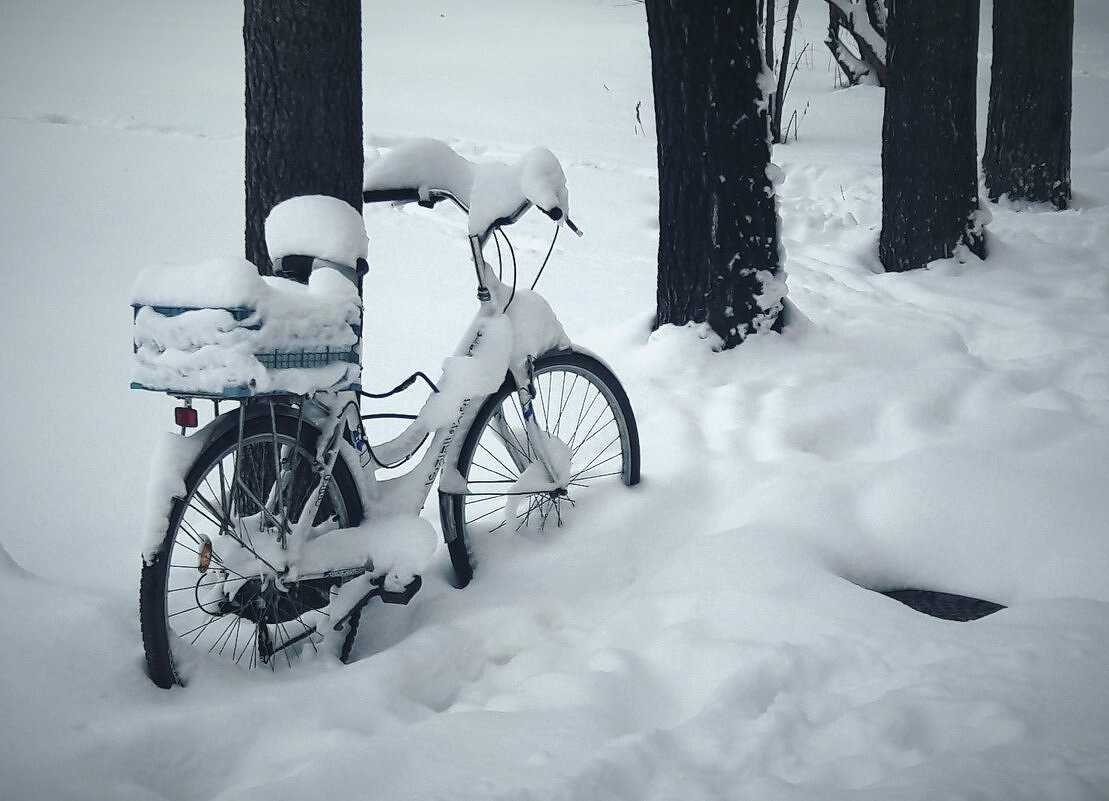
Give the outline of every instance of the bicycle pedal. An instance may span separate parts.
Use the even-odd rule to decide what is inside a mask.
[[[404,588],[398,591],[387,590],[381,587],[379,595],[383,603],[403,605],[407,605],[422,585],[422,580],[420,576],[416,575]],[[375,580],[375,583],[384,582],[384,576],[379,579]]]

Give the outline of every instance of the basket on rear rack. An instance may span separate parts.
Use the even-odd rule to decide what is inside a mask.
[[[290,259],[307,269],[293,280],[278,275],[260,276],[255,266],[242,258],[223,258],[192,265],[149,268],[141,273],[134,289],[134,369],[132,387],[164,392],[183,397],[238,398],[272,395],[306,395],[319,391],[360,389],[362,307],[359,286],[367,254],[367,240],[360,212],[340,199],[323,196],[303,196],[284,200],[272,209],[265,223],[266,250],[277,264]]]
[[[134,364],[132,388],[158,391],[181,397],[238,398],[283,394],[305,395],[317,391],[359,389],[361,312],[357,296],[314,295],[308,288],[280,279],[261,279],[254,275],[258,284],[236,294],[250,304],[216,305],[228,295],[215,290],[212,305],[195,302],[207,292],[191,290],[192,306],[158,302],[149,291],[140,294],[141,299],[132,304],[134,324]],[[181,296],[171,291],[166,296]]]

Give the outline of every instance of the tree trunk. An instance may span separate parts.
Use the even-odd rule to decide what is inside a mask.
[[[770,150],[766,104],[769,80],[765,80],[755,0],[699,4],[675,0],[646,0],[655,104],[660,188],[657,325],[706,321],[730,348],[750,333],[779,328],[783,322],[785,280],[780,266],[776,206],[773,184],[768,176]]]
[[[306,0],[245,0],[244,29],[246,92],[245,192],[246,198],[246,256],[264,275],[271,270],[264,238],[264,220],[278,202],[297,195],[320,194],[338,197],[360,210],[363,166],[361,72],[361,4],[356,0],[335,0],[317,4]]]
[[[1068,207],[1071,195],[1070,172],[1070,152],[1074,7],[1073,0],[1013,0],[993,4],[993,36],[994,42],[987,130],[982,164],[989,197],[995,201],[1005,194],[1014,199],[1051,203],[1061,210]]]
[[[888,74],[883,125],[883,200],[879,255],[886,270],[897,271],[926,266],[929,261],[952,256],[956,247],[963,244],[980,257],[985,257],[985,238],[978,201],[975,108],[979,0],[891,0],[889,5]]]

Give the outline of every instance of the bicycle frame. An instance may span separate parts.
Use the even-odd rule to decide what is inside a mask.
[[[344,443],[359,453],[358,461],[362,466],[362,498],[367,517],[384,514],[420,514],[436,479],[440,478],[441,490],[453,494],[466,494],[467,490],[460,476],[443,475],[443,465],[452,464],[462,437],[485,397],[460,397],[456,413],[449,425],[428,432],[418,419],[392,439],[372,448],[373,458],[366,463],[357,447],[338,435],[348,427],[358,432],[353,440],[363,443],[368,442],[353,393],[341,393],[350,397],[341,403],[343,412],[333,418],[332,429],[324,432],[330,447]],[[513,377],[533,454],[553,487],[561,481],[547,441],[536,421],[533,410],[534,390],[531,380],[531,356],[524,363],[504,365],[503,373]],[[478,295],[481,305],[470,326],[471,336],[462,340],[455,352],[470,356],[484,335],[487,321],[504,315],[488,288],[493,278],[490,265],[482,258],[482,236],[470,236],[476,274],[479,282]],[[426,452],[413,468],[404,474],[378,483],[374,475],[377,469],[409,457],[415,453],[429,433],[432,438]],[[322,498],[322,492],[314,501],[316,508],[306,511],[306,519],[312,519]],[[444,380],[439,390],[450,395],[452,387]],[[445,539],[450,540],[450,532],[444,532]],[[500,434],[507,439],[507,430]]]
[[[356,393],[345,391],[332,394],[318,393],[303,400],[301,408],[313,403],[326,414],[319,414],[323,446],[317,450],[321,469],[319,487],[292,526],[290,537],[295,541],[303,542],[325,498],[336,460],[345,449],[347,463],[356,478],[366,520],[375,520],[392,514],[419,516],[438,477],[442,494],[469,494],[461,475],[444,475],[444,465],[454,463],[463,437],[486,396],[457,396],[457,410],[449,424],[430,430],[419,417],[391,440],[373,447],[369,446]],[[513,378],[523,414],[523,420],[532,453],[553,492],[567,479],[560,475],[548,441],[536,421],[532,405],[535,396],[531,367],[534,353],[518,364],[502,364],[499,373]],[[469,236],[478,288],[479,308],[469,328],[470,335],[462,339],[455,353],[472,357],[491,321],[508,316],[488,287],[500,283],[483,257],[483,246],[493,229],[484,234]],[[430,434],[431,442],[416,465],[403,474],[378,482],[376,470],[414,456]],[[296,575],[298,580],[357,575],[366,570],[366,564],[333,565],[323,572]],[[445,372],[437,391],[449,397],[455,390]],[[506,420],[498,422],[497,432],[506,443],[510,436]],[[499,224],[513,221],[530,208],[528,203]],[[523,456],[514,454],[519,471],[527,465]],[[449,543],[456,532],[444,529],[444,540]],[[462,202],[444,192],[448,198],[464,209]],[[489,387],[489,395],[500,387]]]
[[[150,278],[135,309],[138,377],[135,388],[164,390],[185,403],[174,411],[182,435],[199,423],[192,399],[213,400],[216,417],[192,437],[165,438],[144,540],[139,607],[149,677],[161,688],[188,682],[191,666],[174,655],[179,646],[253,668],[323,651],[348,660],[365,604],[374,596],[388,604],[407,604],[419,588],[435,549],[435,533],[423,511],[433,487],[438,486],[440,528],[457,587],[468,585],[486,535],[558,522],[595,482],[639,482],[639,438],[627,394],[610,368],[589,353],[573,347],[545,299],[515,284],[515,253],[510,287],[482,255],[485,244],[535,206],[579,235],[569,217],[563,170],[551,152],[537,147],[515,166],[479,173],[444,144],[425,141],[366,177],[363,201],[415,202],[427,207],[448,199],[465,212],[472,197],[477,214],[468,216],[469,242],[479,302],[475,317],[444,365],[437,385],[418,372],[385,394],[365,393],[360,386],[361,310],[353,291],[365,269],[364,249],[354,270],[325,260],[323,265],[353,282],[337,285],[329,272],[302,297],[297,288],[258,278],[245,262],[237,265],[258,308],[225,307],[220,296],[197,308],[153,304],[149,297],[178,296],[159,275]],[[362,414],[361,398],[385,399],[411,386],[420,377],[432,388],[418,414]],[[402,429],[371,447],[364,421],[377,418],[410,419]],[[361,243],[363,220],[345,212],[333,221]],[[417,174],[431,169],[458,192],[428,188]],[[227,319],[233,337],[206,338],[206,325]],[[195,371],[177,367],[202,348],[210,348]],[[292,254],[291,274],[307,262],[319,268],[319,257]],[[239,410],[220,413],[220,401],[234,399]]]

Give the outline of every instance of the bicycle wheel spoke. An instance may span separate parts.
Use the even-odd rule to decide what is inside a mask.
[[[224,583],[222,579],[198,585],[190,584],[174,588],[168,589],[166,593],[173,593],[185,591],[195,591],[196,587],[206,587],[215,586]]]
[[[484,470],[490,473],[501,477],[508,481],[515,481],[515,477],[513,473],[513,469],[504,464],[489,448],[482,444],[481,449],[506,472],[502,472],[494,469],[485,464],[479,465],[480,469]]]
[[[469,523],[474,523],[478,522],[495,514],[499,511],[502,511],[503,507],[498,507],[484,513],[477,517],[469,519]]]
[[[298,613],[296,619],[305,630],[299,637],[302,639],[307,638],[308,641],[314,652],[318,653],[317,647],[311,636],[311,635],[317,631],[317,627],[315,625],[309,626],[303,619],[302,615]]]
[[[237,665],[241,656],[237,656],[239,649],[239,634],[241,630],[241,626],[236,626],[235,631],[234,641],[232,645],[232,659]]]
[[[520,429],[525,432],[525,438],[523,442],[517,441],[521,448],[521,453],[524,459],[530,463],[533,459],[533,452],[530,438],[526,436],[526,431],[527,427],[523,412],[516,397],[512,395],[504,402],[513,410]]]
[[[574,480],[569,482],[569,486],[582,488],[590,486],[586,482],[600,478],[621,476],[623,471],[613,471],[611,472],[599,473],[580,477],[585,480]]]
[[[200,606],[190,606],[167,615],[167,619],[171,619],[186,614],[197,612],[207,614]]]
[[[217,617],[209,617],[204,623],[189,631],[181,635],[183,638],[196,631],[196,635],[191,642],[194,646],[204,633],[204,632],[214,621],[220,619]]]
[[[243,649],[234,660],[235,664],[241,664],[241,659],[249,653],[251,654],[251,658],[248,662],[248,668],[253,668],[255,664],[254,657],[256,653],[257,631],[255,630],[243,645]]]
[[[517,458],[513,453],[518,454],[520,461],[529,462],[530,447],[526,447],[526,428],[522,426],[522,413],[517,410],[517,417],[521,422],[521,426],[519,430],[525,433],[525,441],[521,441],[517,433],[517,429],[508,423],[502,406],[494,415],[487,427],[496,435],[494,442],[499,442],[504,448],[509,459],[517,465],[516,470],[520,469]],[[502,465],[511,472],[515,468],[510,468],[502,463]]]
[[[224,630],[216,639],[208,650],[209,654],[215,652],[216,646],[224,643],[220,647],[219,654],[222,654],[226,644],[225,640],[229,640],[233,630],[240,621],[240,619],[232,615],[227,627]]]
[[[494,493],[487,493],[477,496],[468,497],[465,503],[469,505],[502,501],[507,495],[503,493],[492,494]]]
[[[554,429],[556,437],[560,434],[562,421],[566,408],[576,389],[580,376],[575,373],[569,388],[565,388],[566,380],[566,376],[563,372],[562,379],[563,392],[560,399],[560,404],[558,412],[558,417]]]
[[[575,423],[574,432],[567,444],[573,450],[575,446],[575,442],[586,418],[590,414],[597,399],[603,397],[597,392],[589,401],[588,407],[586,406],[584,397],[577,419]],[[606,409],[603,404],[601,414]]]
[[[279,651],[284,655],[288,667],[292,667],[291,657],[288,648],[290,637],[287,629],[282,623],[278,622],[276,625],[277,630],[282,634],[283,640],[283,644],[274,650],[275,652]]]
[[[583,467],[571,476],[572,479],[577,478],[583,473],[597,466],[599,466],[622,456],[622,454],[619,450],[602,460],[598,462],[612,444],[619,441],[618,435],[616,438],[602,449]]]
[[[262,516],[266,517],[280,528],[281,523],[275,515],[267,508],[265,503],[259,499],[257,495],[240,478],[238,481],[238,485],[243,491],[247,493],[249,499],[258,506],[259,512]],[[250,547],[245,544],[244,547]]]
[[[159,557],[144,566],[140,608],[149,672],[161,687],[181,681],[169,643],[175,640],[211,660],[221,660],[245,669],[292,667],[302,655],[317,649],[314,636],[318,610],[313,610],[315,588],[300,594],[295,583],[278,591],[266,577],[282,575],[271,558],[253,544],[271,538],[270,548],[289,532],[311,498],[319,497],[319,522],[332,519],[339,528],[349,527],[360,508],[356,488],[345,463],[340,462],[322,487],[312,466],[320,433],[299,418],[275,409],[247,420],[240,416],[238,427],[219,436],[201,450],[181,503],[175,506]],[[211,546],[221,535],[232,538],[218,551]],[[238,587],[238,595],[229,600],[223,587]],[[238,569],[227,568],[229,557]]]
[[[193,500],[198,502],[202,505],[197,505],[191,502],[187,508],[195,511],[202,517],[214,525],[221,532],[229,521],[221,519],[215,515],[215,511],[210,505],[210,501],[198,493],[194,495]]]
[[[218,514],[216,515],[220,520],[229,521],[231,516],[230,514],[229,499],[221,476],[221,485],[218,490],[213,485],[211,479],[211,474],[204,476],[203,485],[207,490],[212,499],[218,499]],[[219,466],[222,474],[222,460]],[[202,491],[198,488],[197,495]]]
[[[577,454],[585,444],[601,434],[611,426],[616,425],[616,421],[610,417],[603,424],[598,427],[595,423],[587,435],[571,449],[572,456],[576,456]],[[613,442],[619,442],[619,430],[617,432]],[[604,445],[604,448],[609,447],[612,443]],[[601,422],[599,417],[597,422]]]

